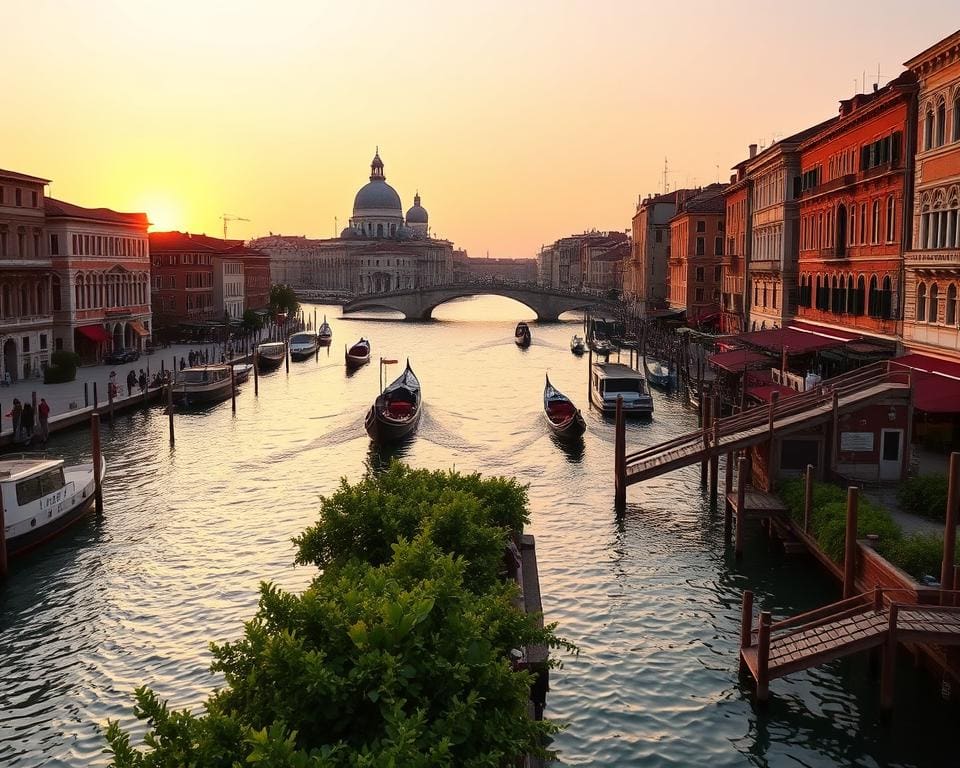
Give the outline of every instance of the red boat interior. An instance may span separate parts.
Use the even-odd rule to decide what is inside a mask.
[[[551,421],[555,423],[561,423],[571,418],[575,414],[576,410],[575,406],[570,401],[554,401],[547,404],[547,414]]]
[[[398,393],[398,396],[388,401],[384,410],[385,415],[393,419],[399,420],[408,419],[413,415],[414,408],[414,404],[408,400],[402,399],[404,395]]]
[[[362,357],[367,355],[369,350],[366,344],[361,344],[359,343],[350,348],[349,353],[351,356]]]

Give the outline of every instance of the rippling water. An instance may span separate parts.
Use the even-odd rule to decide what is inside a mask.
[[[795,612],[839,597],[837,587],[811,561],[781,556],[757,529],[748,535],[744,560],[737,564],[724,544],[722,518],[705,503],[696,466],[628,489],[628,511],[618,519],[612,505],[613,424],[591,412],[582,451],[565,451],[552,440],[541,420],[542,377],[548,370],[553,384],[586,407],[586,359],[570,355],[568,343],[579,322],[533,327],[533,346],[521,351],[512,342],[514,323],[533,314],[511,301],[488,297],[455,301],[436,310],[437,322],[420,324],[338,319],[338,308],[319,308],[332,319],[335,340],[330,354],[260,378],[260,398],[254,398],[252,381],[242,389],[235,419],[227,402],[202,413],[177,415],[175,449],[169,448],[166,418],[157,409],[121,417],[103,434],[109,467],[103,518],[91,517],[55,542],[16,564],[0,593],[0,766],[87,766],[107,763],[99,728],[110,717],[134,726],[132,690],[146,682],[177,707],[197,707],[219,680],[209,673],[208,641],[236,638],[254,611],[260,579],[297,590],[308,582],[311,570],[292,567],[292,538],[315,518],[320,495],[332,492],[341,475],[352,478],[390,458],[371,449],[361,418],[379,388],[376,363],[346,377],[342,349],[363,334],[372,340],[374,356],[409,357],[424,386],[425,415],[415,440],[395,453],[414,465],[516,475],[529,485],[545,612],[583,652],[552,675],[547,714],[570,723],[556,743],[566,764],[602,766],[914,766],[957,765],[942,746],[958,711],[941,704],[935,681],[908,666],[898,669],[897,711],[889,725],[878,714],[878,685],[865,655],[773,682],[771,704],[759,710],[737,675],[740,593],[748,586],[774,615]],[[694,415],[669,396],[658,395],[654,420],[628,425],[628,447],[651,444],[695,427]],[[87,436],[75,433],[50,440],[52,449],[74,458],[88,450]]]

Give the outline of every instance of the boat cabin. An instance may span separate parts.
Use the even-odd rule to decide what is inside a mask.
[[[230,379],[231,369],[229,365],[212,365],[187,368],[181,371],[177,375],[177,384],[198,385],[210,384]]]
[[[649,414],[653,412],[653,400],[648,390],[644,374],[623,364],[598,362],[594,363],[591,373],[591,398],[594,404],[605,413],[615,413],[617,397],[622,396],[624,413]]]

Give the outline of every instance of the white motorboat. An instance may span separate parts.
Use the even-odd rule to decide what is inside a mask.
[[[233,364],[234,376],[234,382],[238,385],[247,381],[253,369],[253,365],[250,363]]]
[[[644,374],[622,364],[598,362],[594,363],[591,373],[591,383],[590,390],[591,402],[605,414],[615,413],[617,397],[623,396],[623,413],[630,415],[650,415],[653,411],[653,400],[647,388],[647,384]]]
[[[173,388],[173,401],[187,406],[204,404],[222,401],[230,398],[234,384],[231,380],[232,367],[225,364],[218,364],[186,368],[178,373]]]
[[[308,359],[315,355],[319,347],[319,342],[317,334],[305,331],[292,334],[289,338],[288,343],[288,347],[291,361],[300,361]]]
[[[93,505],[95,496],[94,463],[66,466],[61,458],[25,457],[0,460],[0,490],[4,511],[4,529],[8,556],[15,556],[35,547],[59,533],[82,517]],[[101,458],[101,480],[106,470],[105,461]]]
[[[583,355],[587,348],[585,341],[582,336],[575,334],[572,338],[570,344],[571,353],[578,355]]]

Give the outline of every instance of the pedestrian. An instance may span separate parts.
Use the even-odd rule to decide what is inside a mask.
[[[188,358],[189,364],[190,367],[194,367],[195,363],[195,354],[193,350],[190,350],[188,354]]]
[[[180,360],[180,370],[183,371],[186,366],[185,363],[184,358],[181,357]]]
[[[140,372],[138,382],[141,393],[146,392],[148,380],[147,375],[144,369],[140,369]]]
[[[109,375],[108,382],[108,396],[115,398],[117,395],[118,390],[117,387],[117,375],[115,371],[111,371]]]
[[[137,379],[135,371],[131,369],[126,378],[126,383],[128,391],[128,397],[132,396],[132,391]]]
[[[8,413],[6,415],[11,417],[12,421],[14,442],[18,442],[20,438],[20,434],[22,422],[22,407],[19,399],[15,398],[14,397],[12,410]]]
[[[28,444],[32,441],[34,420],[34,412],[31,403],[28,402],[23,405],[22,414],[22,438],[23,442]]]
[[[39,422],[40,437],[43,445],[46,445],[49,434],[49,425],[48,423],[50,408],[45,399],[46,398],[41,398],[37,410]]]

